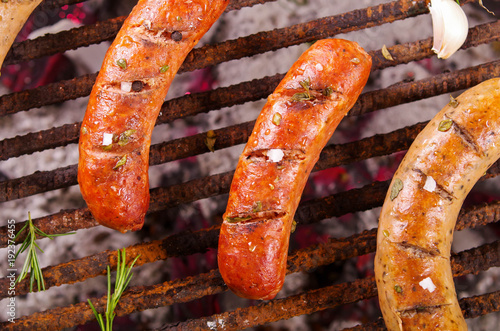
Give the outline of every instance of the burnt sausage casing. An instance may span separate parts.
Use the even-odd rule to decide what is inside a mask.
[[[182,1],[166,0],[160,1],[140,0],[124,23],[112,45],[107,52],[101,70],[93,87],[80,132],[79,150],[78,179],[82,194],[95,219],[102,225],[124,232],[138,230],[142,227],[149,204],[149,192],[148,171],[151,134],[161,107],[173,78],[189,52],[223,12],[229,0],[198,0]]]
[[[329,39],[315,42],[294,64],[268,100],[257,119],[254,129],[239,159],[232,182],[226,211],[223,216],[218,246],[218,263],[221,275],[229,288],[239,296],[254,299],[272,299],[282,287],[285,278],[289,239],[295,212],[308,177],[322,150],[339,123],[356,101],[367,81],[371,67],[371,57],[356,43],[339,39]]]
[[[445,106],[429,123],[414,141],[394,175],[380,215],[375,262],[375,273],[381,309],[388,330],[466,330],[467,326],[458,303],[452,276],[450,261],[450,252],[454,227],[464,199],[477,181],[500,155],[500,79],[496,78],[484,82],[468,90]]]

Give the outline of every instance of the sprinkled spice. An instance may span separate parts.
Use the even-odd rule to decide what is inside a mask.
[[[181,16],[177,16],[176,19],[176,20],[180,22],[182,20]]]
[[[298,83],[305,89],[305,92],[302,92],[296,93],[292,96],[291,100],[294,101],[304,101],[313,100],[314,98],[315,97],[310,94],[310,78],[309,78],[305,80]]]
[[[438,126],[438,131],[444,132],[448,131],[451,127],[453,123],[454,122],[450,119],[446,119],[446,120],[441,121]]]
[[[272,123],[276,125],[277,126],[279,126],[281,122],[282,118],[281,114],[280,113],[276,113],[273,115],[272,122]]]
[[[390,233],[388,230],[383,230],[382,232],[385,237],[389,237]]]
[[[394,61],[394,60],[392,56],[388,50],[386,46],[387,45],[383,45],[382,49],[381,52],[382,50],[382,55],[383,55],[385,59],[392,61]]]
[[[141,81],[134,81],[132,84],[131,89],[135,92],[140,92],[144,87],[144,83]]]
[[[113,168],[113,170],[116,170],[124,165],[125,165],[125,164],[127,160],[127,155],[124,155],[116,164]]]
[[[291,233],[295,232],[297,223],[294,219],[292,222],[291,229]]]
[[[309,91],[310,85],[310,78],[308,78],[305,80],[298,83],[307,91]]]
[[[253,212],[255,213],[258,212],[262,211],[262,202],[260,201],[256,201],[253,206],[252,211]]]
[[[402,293],[402,291],[403,291],[401,287],[402,286],[396,285],[395,284],[394,289],[397,293]]]
[[[269,186],[271,190],[274,190],[275,189],[274,185],[270,183]]]
[[[167,72],[169,69],[170,68],[169,65],[164,65],[160,68],[160,72],[163,73]]]
[[[450,100],[449,105],[454,108],[457,108],[459,104],[458,100],[457,100],[452,96],[450,94]]]
[[[124,146],[129,143],[129,137],[137,131],[133,129],[128,129],[130,130],[127,130],[121,134],[120,135],[118,139],[118,144],[123,147]]]
[[[292,96],[291,100],[294,101],[308,101],[312,99],[311,95],[309,93],[305,92],[300,92],[302,93],[296,93]]]
[[[359,58],[356,57],[350,60],[350,62],[354,64],[359,64],[361,62]]]
[[[102,145],[101,147],[103,151],[109,151],[111,150],[113,145],[111,144],[107,145]]]
[[[177,42],[182,40],[183,37],[181,32],[177,31],[173,31],[171,35],[171,39]]]
[[[216,135],[214,131],[213,130],[209,130],[207,133],[205,140],[205,144],[210,151],[213,152],[215,151],[214,147],[216,139]]]
[[[88,131],[86,127],[82,127],[81,132],[83,134],[87,134],[88,132]]]
[[[328,87],[324,89],[323,90],[322,92],[323,96],[327,96],[327,97],[331,95],[333,93],[333,89],[332,87]]]
[[[127,67],[127,61],[125,59],[121,58],[116,61],[116,64],[121,68],[125,70]]]
[[[397,178],[396,178],[391,189],[390,197],[391,201],[395,199],[403,188],[403,183],[401,179]]]

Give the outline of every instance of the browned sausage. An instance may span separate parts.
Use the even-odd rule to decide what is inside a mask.
[[[466,330],[467,326],[457,301],[450,262],[450,251],[454,227],[463,202],[471,188],[500,155],[500,78],[486,81],[468,90],[447,105],[437,114],[417,137],[408,151],[394,176],[380,215],[375,262],[375,272],[381,309],[388,330]]]
[[[106,226],[123,232],[139,230],[142,226],[149,203],[149,190],[148,175],[149,151],[152,130],[169,87],[175,75],[188,53],[218,18],[227,6],[228,0],[193,0],[185,1],[165,0],[161,1],[147,0],[140,0],[124,23],[116,38],[106,54],[103,64],[91,93],[86,113],[80,131],[78,176],[81,192],[90,210],[97,221]]]
[[[308,177],[322,150],[339,123],[356,101],[367,81],[371,67],[371,57],[354,42],[338,39],[317,41],[294,64],[271,96],[261,112],[246,146],[239,159],[230,190],[228,203],[220,233],[218,259],[220,272],[229,288],[239,296],[255,299],[272,299],[281,288],[285,277],[289,238],[295,212]]]

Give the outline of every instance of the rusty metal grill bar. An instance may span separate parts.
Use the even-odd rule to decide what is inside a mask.
[[[3,63],[10,64],[50,55],[109,40],[115,37],[123,22],[126,17],[119,17],[110,20],[41,37],[14,45]],[[329,24],[328,20],[315,20],[322,23],[325,31],[320,32],[319,36],[325,37],[330,35],[328,31],[333,27],[336,34],[341,29],[360,29],[354,27],[358,25],[365,27],[369,24],[380,24],[391,21],[408,17],[403,10],[410,10],[414,12],[414,16],[428,12],[424,1],[418,1],[414,7],[402,6],[403,0],[364,9],[365,13],[354,11],[334,17],[334,24]],[[245,43],[250,43],[266,51],[274,49],[273,42],[280,44],[279,39],[275,39],[268,43],[262,43],[262,37],[267,38],[274,36],[285,37],[282,32],[293,30],[290,28],[274,32],[270,31],[262,32],[244,39]],[[313,27],[306,22],[295,26],[296,35],[301,36]],[[238,51],[233,44],[225,49],[232,51],[237,57],[246,52]],[[376,17],[372,18],[367,15],[367,11],[378,13]],[[311,36],[312,32],[307,32],[308,37],[301,42],[312,41]],[[234,44],[241,43],[241,37],[240,40],[225,42]],[[283,40],[294,39],[287,33],[288,38],[279,38]],[[387,18],[383,17],[382,13],[389,14]],[[253,49],[246,45],[245,49]],[[230,5],[229,10],[234,9]],[[372,20],[376,23],[368,23]]]
[[[272,92],[284,75],[278,74],[273,76],[225,87],[202,93],[192,94],[167,101],[162,107],[162,114],[158,119],[156,125],[168,123],[176,119],[194,115],[225,107],[265,98]],[[0,161],[6,159],[47,149],[63,146],[77,142],[81,122],[80,122],[46,130],[32,133],[0,141]],[[429,51],[431,44],[431,38],[417,42],[394,46],[388,49],[397,61],[386,60],[381,54],[381,50],[370,52],[374,61],[373,70],[379,70],[390,65],[401,64],[426,58],[432,55]],[[497,21],[493,23],[488,23],[471,29],[468,41],[463,48],[467,48],[500,39],[500,22]],[[359,103],[350,113],[350,117],[365,112],[367,107]],[[377,110],[394,105],[380,97],[378,104],[374,105]],[[455,89],[461,89],[471,86],[471,84],[465,84],[462,78],[462,86]],[[411,100],[418,100],[418,94],[414,93]],[[440,93],[446,93],[452,90],[447,90]],[[483,71],[488,72],[489,68]]]
[[[194,232],[183,232],[169,236],[164,239],[127,247],[127,255],[132,256],[142,255],[137,262],[137,266],[173,257],[177,257],[206,252],[210,248],[217,248],[219,227],[215,227]],[[288,268],[290,272],[298,272],[297,266],[313,268],[329,263],[369,253],[375,251],[376,229],[340,239],[330,239],[328,243],[329,247],[321,245],[311,247],[291,256]],[[349,205],[349,201],[355,201],[360,198],[353,195],[357,193],[368,194],[374,197],[375,203],[371,206],[361,206],[366,208],[379,206],[387,191],[388,183],[381,183],[372,191],[368,188],[345,193],[325,198],[308,201],[299,207],[295,219],[301,225],[315,223],[328,218],[341,216],[347,213],[358,211],[360,206],[353,208]],[[43,272],[47,288],[64,284],[70,284],[101,275],[105,274],[107,264],[112,268],[116,268],[116,251],[105,251],[98,254],[58,265],[44,268]],[[456,225],[456,231],[486,225],[500,220],[500,201],[492,204],[469,207],[461,212]],[[0,299],[8,296],[8,279],[3,277],[0,281]],[[18,295],[28,294],[29,283],[26,279],[16,289]],[[316,257],[330,255],[330,260],[326,262],[320,262]],[[79,270],[79,273],[68,273],[67,270]],[[343,206],[340,210],[332,206]]]
[[[500,311],[500,291],[496,291],[491,293],[460,299],[459,303],[465,318],[468,319],[477,318],[493,312],[497,312]],[[387,330],[383,320],[381,318],[377,320],[350,328],[343,329],[342,331],[379,331]]]
[[[387,23],[427,13],[427,0],[408,1],[400,0],[384,4],[257,34],[195,49],[188,56],[180,72],[191,71],[224,62]],[[227,330],[260,325],[376,297],[375,279],[368,278],[314,290],[261,304],[199,319],[167,325],[161,330],[188,330],[207,327],[207,323],[217,323],[221,317]],[[402,82],[381,90],[364,93],[348,116],[358,116],[377,110],[471,87],[486,79],[500,75],[500,61],[493,62],[437,76],[415,82]],[[119,315],[190,301],[227,290],[217,270],[208,273],[155,285],[131,287],[123,296],[117,311]],[[157,125],[177,119],[264,98],[271,93],[284,74],[277,74],[262,79],[170,100],[164,103]],[[125,19],[121,17],[92,25],[16,44],[6,58],[6,64],[17,63],[112,39]],[[328,146],[324,150],[314,171],[351,163],[406,150],[426,123],[419,124],[345,144]],[[311,224],[326,219],[381,206],[390,181],[372,183],[360,188],[301,203],[295,215],[299,225]],[[289,256],[288,273],[313,270],[319,266],[375,252],[376,245],[376,228],[346,238],[334,239],[296,251]],[[126,247],[127,256],[141,256],[135,267],[157,261],[204,252],[217,246],[219,226],[198,231],[177,233],[163,239]],[[86,96],[90,93],[96,74],[91,74],[29,90],[0,97],[0,117],[42,106]],[[192,180],[178,185],[151,189],[150,213],[229,192],[233,171]],[[0,161],[78,142],[79,122],[0,141]],[[0,203],[76,184],[76,164],[50,171],[40,172],[0,183]],[[95,255],[43,268],[47,288],[74,283],[105,274],[107,266],[116,269],[116,251],[103,251]],[[54,329],[82,324],[95,319],[86,301],[71,306],[61,307],[19,318],[15,324],[0,322],[0,328],[7,330],[13,327],[17,330]],[[452,255],[454,277],[480,272],[500,265],[500,241]],[[150,163],[155,165],[209,152],[204,143],[205,133],[152,145]],[[431,57],[432,38],[388,47],[395,61],[386,60],[380,50],[371,52],[374,71]],[[97,225],[86,208],[62,211],[33,221],[45,233],[64,233]],[[500,201],[462,210],[455,230],[480,226],[500,221]],[[500,310],[500,291],[463,299],[459,302],[467,319]],[[217,130],[216,150],[246,142],[255,122],[248,122]],[[463,49],[500,40],[500,22],[496,21],[471,28]],[[227,10],[232,10],[276,0],[233,0]],[[77,0],[44,0],[39,10],[81,2]],[[380,319],[351,329],[356,330],[385,329]],[[500,175],[500,161],[491,167],[482,180]],[[8,296],[8,279],[3,277],[0,281],[0,299]],[[7,247],[7,226],[0,227],[0,247]],[[16,295],[29,294],[26,279],[16,287]],[[106,297],[93,300],[99,312],[104,311]],[[473,3],[478,0],[463,0],[460,4]],[[16,232],[26,223],[17,222]]]
[[[87,25],[69,30],[43,36],[31,40],[27,40],[13,45],[6,57],[3,65],[7,65],[14,64],[60,53],[65,51],[100,43],[114,39],[117,33],[125,20],[126,16],[122,16],[93,24]],[[232,0],[226,9],[226,11],[238,10],[244,7],[250,7],[254,5],[275,1],[277,0]],[[81,1],[69,1],[76,3]],[[53,7],[51,3],[49,7]]]
[[[386,89],[364,93],[359,99],[349,116],[354,116],[364,114],[376,110],[459,90],[472,86],[483,80],[500,75],[500,60],[489,63],[449,73],[434,76],[417,82],[403,83],[397,84]],[[0,202],[9,201],[52,190],[66,187],[77,184],[76,175],[76,164],[66,167],[48,171],[37,172],[33,174],[18,178],[0,182]],[[195,135],[151,146],[150,159],[150,164],[155,165],[199,154],[209,152],[204,142],[206,132]],[[216,150],[245,142],[254,122],[249,122],[222,129],[216,130],[217,138]],[[9,140],[4,140],[2,146],[11,151],[23,146]],[[63,126],[66,130],[72,131],[73,139],[77,139],[79,124]],[[64,133],[57,131],[57,135],[51,133],[52,137],[59,135],[64,136]],[[29,134],[31,141],[40,141]],[[49,138],[45,136],[45,140],[51,142]],[[23,145],[29,145],[25,140]]]
[[[192,330],[205,327],[209,323],[216,323],[220,320],[224,321],[224,330],[235,330],[265,324],[279,320],[286,319],[299,315],[308,314],[375,297],[377,293],[375,281],[373,277],[359,279],[352,282],[317,289],[285,298],[271,301],[254,306],[242,308],[220,314],[165,326],[162,330]],[[471,273],[476,274],[492,267],[500,265],[500,241],[473,249],[468,250],[452,256],[452,267],[454,278]]]
[[[307,42],[368,27],[392,22],[397,19],[402,19],[429,12],[423,0],[411,2],[401,0],[382,5],[327,18],[312,21],[293,26],[260,33],[212,45],[208,45],[193,50],[187,57],[179,72],[190,71],[236,59]],[[51,84],[30,90],[11,94],[0,97],[0,116],[77,98],[89,95],[96,77],[96,73],[69,80]],[[394,51],[396,61],[387,61],[379,53],[374,62],[375,68],[378,61],[386,62],[386,66],[392,66],[398,64],[398,58],[407,59],[407,55],[399,52],[397,46]],[[485,40],[479,43],[487,42],[488,29],[480,33],[473,27],[469,34],[469,40]],[[424,57],[430,57],[432,53],[429,47],[419,47],[420,45],[411,45],[413,54],[420,48],[420,54],[425,53]],[[330,34],[325,34],[329,27],[334,30]],[[474,2],[474,0],[468,0],[461,3]],[[498,39],[498,33],[494,33],[497,37],[489,35]],[[431,43],[428,38],[424,43]],[[493,29],[499,29],[493,25]],[[385,14],[389,18],[384,18]]]
[[[239,329],[264,324],[278,320],[311,313],[370,298],[376,296],[375,278],[371,277],[313,290],[281,299],[277,299],[254,306],[238,309],[204,318],[179,323],[171,326],[172,329],[191,330],[206,327],[207,323],[223,318],[226,330]],[[188,302],[209,295],[223,292],[227,289],[217,269],[207,273],[183,279],[171,281],[151,286],[132,287],[124,293],[116,310],[117,316],[126,315],[138,311],[179,303]],[[86,301],[69,306],[56,308],[34,314],[17,319],[15,324],[8,322],[0,323],[2,329],[9,330],[58,329],[86,323],[94,318],[92,311]],[[452,266],[454,278],[471,273],[475,274],[493,267],[500,266],[500,240],[480,247],[461,252],[452,256]],[[103,313],[107,298],[101,297],[92,301],[99,312]],[[169,325],[162,329],[170,329]]]
[[[421,123],[410,127],[398,130],[392,133],[367,138],[354,142],[343,145],[334,145],[326,147],[314,171],[356,161],[362,156],[370,157],[384,155],[408,148],[414,138],[423,127],[425,123]],[[215,196],[228,192],[233,172],[228,172],[214,175],[180,184],[162,188],[151,189],[151,202],[149,212],[153,212],[176,206],[180,204],[189,203],[201,199]],[[86,208],[61,212],[34,220],[35,225],[46,233],[62,233],[92,227],[97,225]],[[352,212],[369,209],[381,205],[383,197],[387,189],[388,181],[384,182],[376,182],[359,189],[355,189],[337,194],[331,197],[341,197],[346,194],[345,202],[341,204],[340,216],[353,201],[357,201],[356,207],[350,208]],[[483,179],[494,177],[500,173],[500,161],[492,165]],[[0,244],[5,247],[7,240],[7,226],[2,226],[0,230]],[[16,226],[17,231],[26,223],[20,221]],[[357,155],[352,154],[353,149],[365,151]],[[361,195],[365,198],[360,199]]]

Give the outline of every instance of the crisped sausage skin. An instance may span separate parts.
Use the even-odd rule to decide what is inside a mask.
[[[454,227],[464,199],[477,181],[500,155],[500,79],[496,78],[484,82],[468,90],[445,106],[429,123],[414,141],[394,175],[380,215],[375,262],[375,274],[379,295],[379,301],[386,325],[389,330],[466,330],[467,326],[458,303],[452,276],[450,261],[450,252]]]
[[[367,81],[371,67],[371,57],[356,43],[340,39],[319,40],[297,60],[271,96],[258,117],[253,131],[240,158],[232,181],[228,203],[220,233],[219,242],[218,261],[221,274],[229,288],[239,296],[254,299],[272,299],[282,287],[285,276],[290,234],[294,215],[307,179],[322,150],[339,123],[356,101]]]
[[[149,184],[148,179],[149,151],[153,127],[172,80],[189,52],[223,12],[228,4],[228,0],[196,0],[186,1],[164,0],[160,1],[140,0],[124,23],[113,43],[106,54],[103,64],[91,93],[86,113],[80,131],[78,176],[81,192],[95,219],[103,225],[123,232],[139,230],[143,226],[144,220],[149,204]]]

